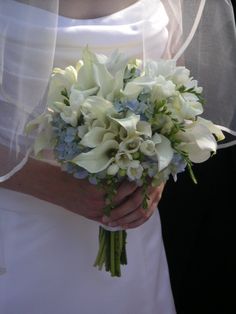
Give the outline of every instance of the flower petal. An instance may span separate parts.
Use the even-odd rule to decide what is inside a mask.
[[[97,173],[105,169],[113,162],[114,158],[113,156],[110,156],[110,152],[114,150],[118,150],[119,146],[117,142],[113,140],[110,140],[103,143],[89,152],[80,154],[72,160],[72,162],[87,170],[90,173]]]

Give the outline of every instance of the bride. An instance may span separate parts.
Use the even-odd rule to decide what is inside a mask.
[[[104,313],[171,314],[176,312],[171,289],[167,263],[161,233],[160,217],[156,209],[160,200],[164,185],[149,189],[149,206],[146,212],[141,208],[142,198],[140,189],[132,183],[124,182],[119,188],[115,201],[116,206],[109,220],[103,216],[104,194],[85,180],[78,180],[63,172],[49,158],[42,161],[36,160],[29,156],[30,143],[23,135],[24,125],[30,118],[43,110],[46,89],[49,75],[53,66],[62,67],[75,63],[80,58],[83,47],[88,45],[93,52],[111,54],[116,48],[130,56],[159,58],[176,56],[178,60],[183,47],[181,25],[176,17],[179,1],[143,0],[139,1],[131,0],[116,1],[98,0],[94,6],[94,1],[72,0],[51,1],[47,5],[40,1],[12,0],[6,1],[0,0],[0,23],[1,27],[0,48],[0,100],[1,104],[0,133],[1,154],[0,221],[0,264],[3,274],[0,278],[0,313],[25,314]],[[104,271],[100,272],[92,266],[97,250],[97,238],[98,228],[101,223],[114,227],[125,227],[128,231],[128,264],[122,271],[122,278],[112,278]],[[204,7],[200,5],[195,24],[196,28]]]

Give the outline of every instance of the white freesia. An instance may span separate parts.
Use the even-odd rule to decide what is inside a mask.
[[[137,99],[138,96],[143,89],[150,91],[151,87],[155,85],[156,81],[156,79],[155,78],[151,78],[147,76],[141,76],[143,77],[139,77],[127,83],[122,93],[128,100]]]
[[[172,81],[168,80],[167,80],[162,76],[160,76],[156,78],[156,82],[151,91],[151,100],[152,102],[156,101],[160,101],[164,99],[168,98],[175,95],[176,93],[176,86]]]
[[[195,92],[201,94],[203,90],[203,88],[198,86],[198,82],[197,80],[193,80],[191,77],[191,79],[184,84],[184,85],[187,89],[191,89],[193,88]]]
[[[182,66],[177,66],[175,70],[172,76],[171,75],[171,80],[179,87],[183,85],[186,85],[190,80],[190,72],[187,68]]]
[[[173,60],[160,60],[156,61],[148,61],[145,68],[145,74],[150,77],[152,78],[157,77],[160,75],[166,78],[170,77],[174,73],[176,66],[176,62]]]
[[[73,66],[69,66],[64,69],[65,70],[58,68],[54,68],[53,71],[50,81],[47,102],[49,107],[50,107],[54,104],[53,103],[58,101],[63,103],[63,100],[66,98],[60,93],[65,90],[69,93],[71,87],[77,80],[77,71]]]
[[[155,144],[154,142],[150,140],[145,140],[147,141],[143,141],[140,146],[140,150],[143,154],[147,156],[151,156],[155,155]]]
[[[111,102],[104,99],[104,98],[96,96],[89,96],[81,106],[80,109],[85,119],[92,120],[94,119],[103,122],[101,123],[106,123],[107,119],[107,115],[115,111]]]
[[[75,108],[72,106],[65,106],[60,114],[61,118],[67,123],[74,127],[76,127],[78,123],[78,119],[80,115],[80,111],[79,108]]]
[[[127,169],[127,174],[129,178],[129,179],[134,180],[138,180],[142,177],[143,171],[144,170],[139,160],[135,160],[131,161]]]
[[[134,153],[138,151],[142,140],[140,137],[131,137],[133,138],[129,138],[126,140],[121,142],[119,146],[119,150],[123,152],[130,153]]]
[[[184,151],[188,153],[189,158],[192,162],[199,163],[203,162],[210,158],[212,153],[216,152],[217,146],[216,140],[208,128],[208,127],[196,121],[190,124],[185,128],[185,132],[179,131],[177,138],[182,142],[179,144],[179,148]]]
[[[119,170],[119,166],[115,163],[114,163],[110,165],[107,170],[107,174],[113,176],[117,174]]]
[[[54,142],[52,129],[51,126],[52,117],[50,112],[47,112],[40,115],[33,120],[28,123],[24,131],[28,134],[32,132],[34,130],[38,129],[38,134],[34,142],[34,146],[33,147],[35,156],[37,156],[42,150],[47,149],[51,149],[51,146],[52,148]]]
[[[216,136],[217,140],[221,141],[221,139],[222,141],[225,137],[223,133],[220,128],[221,127],[219,127],[214,124],[209,120],[203,119],[205,118],[198,117],[197,121],[202,125],[206,126],[210,132]]]
[[[158,170],[161,171],[169,165],[173,157],[174,152],[171,146],[171,144],[169,140],[164,136],[162,134],[158,134],[156,132],[152,138],[152,140],[155,144],[155,152],[158,162]]]
[[[133,159],[132,160],[132,155],[130,153],[126,152],[118,152],[115,157],[116,162],[121,169],[127,169],[128,166]]]
[[[69,101],[71,106],[80,106],[85,100],[86,99],[90,96],[92,96],[96,94],[98,90],[98,87],[90,88],[92,89],[82,90],[84,91],[77,89],[77,84],[74,84],[71,88],[70,92]]]
[[[106,141],[97,147],[93,149],[86,153],[82,153],[80,154],[72,160],[72,162],[85,169],[90,173],[97,173],[104,170],[105,169],[113,162],[115,158],[114,157],[117,151],[118,151],[119,145],[115,140],[108,140],[110,141]]]
[[[167,103],[167,107],[170,112],[171,112],[173,117],[177,119],[179,122],[183,122],[185,120],[191,120],[195,119],[196,116],[201,114],[203,111],[203,107],[201,103],[198,100],[197,96],[194,95],[189,93],[184,93],[172,98],[170,102]]]

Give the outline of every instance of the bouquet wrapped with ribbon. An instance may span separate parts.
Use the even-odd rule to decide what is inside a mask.
[[[194,182],[196,181],[192,169],[192,163],[202,163],[217,151],[217,141],[224,139],[223,132],[212,122],[199,116],[203,113],[203,103],[202,88],[198,86],[198,82],[190,76],[190,72],[186,67],[176,65],[175,61],[171,60],[148,61],[145,67],[139,59],[127,60],[126,56],[116,51],[110,56],[95,54],[85,47],[82,58],[75,66],[69,66],[64,69],[56,68],[52,72],[47,101],[47,108],[45,112],[28,123],[26,130],[30,134],[35,128],[37,132],[34,143],[34,154],[40,157],[41,152],[46,149],[53,150],[55,160],[61,164],[62,168],[79,179],[88,179],[91,184],[95,184],[106,191],[106,205],[103,210],[105,215],[109,216],[114,206],[113,200],[119,185],[123,180],[133,181],[143,189],[143,209],[147,208],[148,196],[147,189],[149,184],[156,186],[167,181],[170,175],[176,178],[178,173],[187,168]],[[105,266],[106,271],[110,272],[112,276],[121,276],[121,265],[127,264],[126,247],[127,234],[125,230],[109,230],[104,226],[100,226],[99,233],[99,248],[94,265],[101,269]]]

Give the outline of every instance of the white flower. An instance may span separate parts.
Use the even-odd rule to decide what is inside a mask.
[[[152,89],[151,94],[151,100],[152,102],[156,101],[160,101],[164,99],[168,98],[175,95],[176,93],[176,88],[175,84],[171,81],[170,80],[166,80],[163,76],[160,76],[156,78],[156,82]]]
[[[113,121],[117,122],[119,125],[123,127],[126,132],[127,136],[128,137],[135,134],[136,133],[137,123],[139,122],[140,118],[140,116],[133,113],[134,112],[128,111],[126,115],[126,117],[119,118],[110,116],[109,118]]]
[[[120,151],[128,153],[133,153],[138,151],[142,140],[140,137],[132,137],[134,138],[129,138],[126,140],[121,142],[120,145]]]
[[[124,152],[118,152],[115,157],[116,162],[121,169],[127,169],[127,168],[132,160],[132,155],[130,153]]]
[[[80,143],[83,145],[88,147],[93,148],[97,146],[106,140],[109,140],[114,139],[116,134],[108,131],[107,129],[100,127],[93,127],[89,132],[85,134]]]
[[[88,131],[88,127],[86,125],[82,125],[78,127],[78,136],[82,139]]]
[[[145,140],[147,141],[143,141],[140,146],[140,150],[143,154],[147,156],[151,156],[155,155],[155,146],[154,142],[150,140]]]
[[[129,178],[129,179],[134,180],[139,180],[142,176],[143,170],[144,170],[142,166],[138,160],[134,160],[132,161],[131,161],[127,169],[127,174]]]
[[[173,157],[174,152],[173,151],[170,141],[164,136],[160,134],[155,133],[153,137],[152,136],[152,140],[155,144],[155,152],[158,162],[158,170],[161,171],[169,165]]]
[[[113,176],[117,174],[119,170],[119,166],[116,164],[114,163],[112,164],[108,167],[107,172],[108,175],[112,175]]]
[[[51,125],[52,117],[50,112],[47,112],[40,115],[33,120],[29,122],[26,126],[25,130],[26,134],[30,134],[33,130],[38,129],[38,134],[34,142],[33,149],[34,147],[34,152],[35,156],[39,155],[40,152],[45,149],[50,149],[54,146],[54,142],[52,129]]]
[[[202,125],[206,126],[210,132],[216,136],[217,140],[221,141],[221,139],[222,141],[225,137],[220,128],[220,127],[217,126],[210,121],[200,117],[198,117],[197,121]]]
[[[97,173],[104,170],[114,161],[117,150],[118,152],[119,144],[114,140],[110,140],[103,143],[97,147],[86,153],[82,153],[80,154],[72,160],[72,162],[85,169],[90,173]]]
[[[166,78],[170,77],[174,73],[176,66],[176,62],[173,60],[160,60],[156,61],[148,61],[145,68],[145,74],[150,77],[152,78],[157,77],[160,75]]]
[[[91,96],[95,95],[98,90],[98,87],[96,87],[89,89],[81,91],[82,90],[77,89],[77,85],[79,86],[79,84],[75,84],[71,87],[70,93],[69,100],[71,106],[78,107],[90,96]]]
[[[210,158],[212,152],[216,152],[217,144],[215,139],[211,132],[206,125],[202,124],[197,120],[193,122],[186,126],[185,132],[179,131],[176,137],[182,142],[179,146],[180,149],[188,153],[189,158],[192,162],[199,163],[203,162]]]
[[[182,94],[177,95],[179,96],[174,97],[169,101],[167,105],[168,109],[172,114],[174,118],[177,118],[179,122],[183,122],[185,120],[191,120],[195,119],[196,116],[202,114],[203,110],[202,104],[200,103],[198,98],[196,95],[189,93],[184,93]]]
[[[52,107],[53,103],[58,101],[59,102],[63,103],[64,98],[66,98],[60,93],[66,89],[69,94],[71,87],[75,82],[76,84],[77,76],[77,71],[73,66],[69,66],[64,69],[65,70],[58,68],[54,68],[53,71],[50,82],[49,87],[48,97],[47,99],[48,107]]]
[[[78,119],[80,115],[80,111],[79,108],[73,108],[73,106],[65,106],[60,114],[61,118],[67,123],[73,126],[74,127],[76,127],[78,123]]]
[[[120,91],[123,86],[123,74],[124,70],[122,69],[114,73],[114,76],[109,72],[107,66],[107,61],[111,65],[112,63],[105,55],[101,55],[92,53],[88,48],[84,49],[82,58],[83,60],[83,65],[80,69],[78,73],[78,80],[79,84],[81,90],[85,90],[97,87],[98,89],[97,95],[104,98],[112,101],[115,96],[119,94]]]
[[[87,120],[95,120],[93,119],[103,122],[101,123],[105,123],[108,119],[107,115],[114,111],[112,103],[108,101],[101,97],[95,96],[89,96],[81,106],[80,109],[86,121]]]
[[[186,85],[190,80],[190,71],[186,68],[182,66],[177,66],[175,70],[172,76],[171,75],[171,80],[178,86]]]

